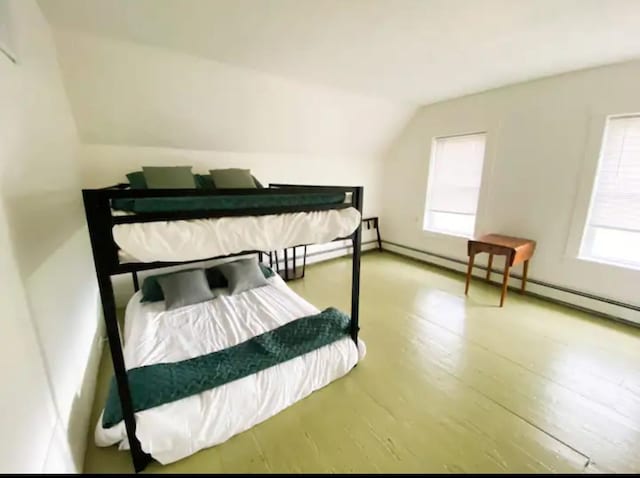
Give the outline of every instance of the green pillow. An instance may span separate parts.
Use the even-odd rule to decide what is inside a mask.
[[[194,189],[196,185],[193,175],[191,171],[192,166],[179,166],[175,167],[143,167],[143,171],[146,182],[149,189]]]
[[[228,286],[227,280],[218,267],[216,266],[209,268],[205,269],[207,280],[211,288],[224,288]]]
[[[147,185],[143,171],[136,171],[127,174],[126,176],[132,189],[147,189]]]
[[[195,174],[195,181],[198,189],[211,190],[216,190],[215,186],[213,182],[213,178],[209,175]]]
[[[240,188],[255,189],[256,185],[249,169],[243,169],[231,168],[229,169],[220,169],[210,170],[210,174],[213,180],[215,187],[221,189],[236,189]]]
[[[265,264],[260,263],[259,265],[265,277],[265,278],[269,278],[275,275],[275,273],[270,267],[265,265]]]
[[[157,279],[167,275],[175,274],[177,272],[169,272],[171,273],[150,276],[146,277],[143,282],[141,287],[142,297],[141,302],[154,302],[164,300],[164,295],[161,287]],[[210,268],[205,269],[206,278],[210,288],[224,288],[228,286],[227,280],[220,270],[218,265]],[[265,278],[271,278],[275,273],[271,268],[261,263],[260,268]]]
[[[161,288],[157,280],[158,276],[150,276],[145,278],[142,284],[141,289],[142,295],[141,302],[153,302],[160,301],[164,300],[164,296]]]

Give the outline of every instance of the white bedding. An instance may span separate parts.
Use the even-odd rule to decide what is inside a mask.
[[[258,216],[229,217],[209,219],[166,221],[114,225],[113,230],[114,240],[121,250],[121,260],[145,262],[164,261],[169,262],[195,260],[237,253],[252,250],[271,251],[299,245],[327,243],[337,238],[348,236],[357,228],[361,220],[360,212],[354,208]]]
[[[365,345],[360,340],[358,349],[350,338],[345,338],[321,348],[247,377],[190,397],[137,413],[137,435],[143,450],[164,464],[179,460],[200,450],[223,442],[233,436],[254,426],[347,373],[365,354]],[[175,362],[220,350],[239,343],[298,318],[318,313],[318,309],[293,292],[279,276],[268,279],[269,285],[232,296],[227,295],[225,289],[213,290],[225,295],[207,302],[170,311],[164,311],[164,302],[140,303],[140,291],[134,295],[127,306],[124,331],[124,355],[127,368],[166,362]],[[123,422],[104,430],[100,416],[95,431],[95,441],[98,446],[109,446],[120,442],[120,449],[129,448]]]

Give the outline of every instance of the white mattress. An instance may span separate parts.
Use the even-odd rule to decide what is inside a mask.
[[[169,262],[195,260],[255,250],[266,251],[278,250],[293,246],[326,243],[338,238],[350,235],[360,225],[361,217],[357,209],[353,208],[259,216],[228,217],[209,219],[167,221],[114,225],[113,230],[114,240],[121,250],[121,261],[134,261],[145,262],[164,261]]]
[[[223,442],[231,437],[256,425],[347,373],[365,354],[365,345],[360,340],[358,349],[350,338],[345,338],[321,348],[252,375],[202,393],[144,411],[136,413],[137,429],[136,434],[141,443],[142,449],[164,464],[176,461],[203,449]],[[124,356],[127,368],[184,360],[226,348],[301,317],[319,313],[318,309],[293,292],[279,276],[268,279],[269,285],[232,296],[226,295],[226,288],[213,290],[225,294],[210,301],[166,312],[164,302],[140,303],[140,291],[132,297],[126,309],[124,333]],[[119,443],[121,449],[129,448],[123,421],[108,429],[102,428],[102,415],[95,428],[95,441],[98,446],[108,446]]]

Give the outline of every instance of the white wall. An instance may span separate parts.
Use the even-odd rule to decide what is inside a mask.
[[[29,0],[13,0],[8,3],[18,64],[11,63],[4,56],[0,57],[0,247],[2,281],[0,301],[2,327],[0,353],[2,387],[0,393],[0,426],[7,434],[0,451],[0,472],[66,472],[81,471],[99,347],[96,343],[98,327],[97,294],[87,236],[83,223],[77,155],[78,137],[62,83],[51,32],[36,3]]]
[[[64,78],[83,143],[175,148],[190,150],[230,151],[241,153],[302,154],[355,157],[378,155],[388,146],[416,106],[343,92],[335,89],[307,84],[166,49],[83,34],[58,31],[56,37]]]
[[[384,208],[381,221],[384,228],[384,239],[415,248],[466,260],[466,240],[421,231],[431,142],[434,136],[488,130],[487,156],[488,172],[484,178],[477,220],[477,234],[493,232],[537,239],[538,247],[529,271],[532,278],[633,304],[640,304],[638,289],[640,271],[636,271],[579,260],[567,248],[581,172],[588,160],[598,153],[593,137],[592,121],[608,114],[640,111],[640,62],[631,62],[543,79],[423,107],[395,142],[386,160]],[[627,319],[640,321],[639,313],[617,308],[614,314]],[[601,307],[593,301],[589,307]]]

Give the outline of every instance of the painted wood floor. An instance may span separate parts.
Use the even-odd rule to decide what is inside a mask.
[[[361,306],[361,336],[367,343],[368,355],[360,365],[347,375],[267,421],[225,443],[168,466],[149,465],[148,472],[384,472],[640,472],[640,330],[510,292],[503,310],[497,307],[499,292],[496,287],[474,281],[468,300],[463,295],[464,277],[387,253],[371,252],[363,256]],[[349,311],[350,260],[340,259],[308,267],[306,279],[289,284],[297,292],[320,308],[333,305]],[[129,454],[113,448],[101,449],[93,445],[93,431],[111,373],[109,356],[103,358],[85,465],[85,472],[130,472]]]

